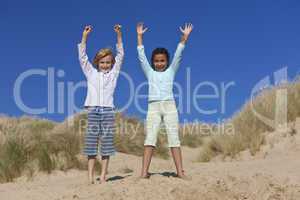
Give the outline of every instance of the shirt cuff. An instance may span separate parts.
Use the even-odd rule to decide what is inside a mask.
[[[144,45],[139,45],[138,44],[137,49],[140,50],[144,49]]]
[[[183,49],[184,47],[185,49],[185,44],[184,44],[181,42],[179,42],[178,47]]]
[[[77,46],[79,50],[85,50],[86,46],[85,44],[79,43],[78,42]]]
[[[120,44],[120,46],[117,42],[116,47],[117,49],[122,48],[123,48],[123,43]]]

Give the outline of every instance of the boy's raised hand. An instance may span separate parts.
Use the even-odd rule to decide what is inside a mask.
[[[193,29],[193,25],[190,23],[186,23],[184,27],[180,27],[180,31],[181,31],[183,35],[181,41],[181,42],[185,43],[187,40],[189,36]]]
[[[120,32],[121,34],[121,30],[122,26],[119,24],[115,24],[117,25],[114,25],[114,31],[119,34]]]
[[[122,36],[121,27],[123,27],[119,24],[115,24],[117,25],[114,25],[114,30],[117,34],[117,43],[120,45],[122,42]]]
[[[86,25],[88,26],[85,26],[83,33],[84,36],[88,36],[92,31],[92,26],[90,25]]]
[[[145,25],[141,22],[137,24],[137,29],[136,27],[137,33],[138,35],[142,35],[149,29],[143,26]]]
[[[86,44],[87,39],[88,35],[92,32],[92,26],[90,25],[86,25],[88,26],[85,26],[84,30],[83,30],[81,43],[84,44]]]

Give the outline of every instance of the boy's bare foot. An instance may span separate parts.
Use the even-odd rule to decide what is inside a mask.
[[[90,181],[89,180],[88,185],[92,185],[95,184],[94,181]]]
[[[88,183],[89,185],[94,184],[94,177],[93,176],[89,176],[88,181]]]

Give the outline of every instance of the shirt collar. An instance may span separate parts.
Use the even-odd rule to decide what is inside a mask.
[[[97,69],[98,72],[103,72],[101,73],[106,74],[110,72],[111,70],[112,69],[108,70]]]

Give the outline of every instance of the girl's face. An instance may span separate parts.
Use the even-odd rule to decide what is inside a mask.
[[[164,54],[156,54],[155,56],[154,54],[153,62],[154,66],[157,71],[163,71],[167,65],[167,56]]]
[[[99,60],[98,67],[101,70],[105,71],[109,71],[112,67],[113,63],[113,59],[112,55],[108,55]]]

